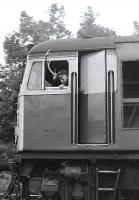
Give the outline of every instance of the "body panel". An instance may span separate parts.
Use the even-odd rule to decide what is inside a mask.
[[[116,111],[116,142],[120,150],[121,149],[134,149],[138,150],[139,146],[138,138],[139,136],[139,130],[138,128],[134,129],[134,128],[127,129],[123,128],[123,94],[122,81],[123,83],[122,76],[122,62],[125,61],[134,61],[139,60],[139,43],[117,43],[116,46],[117,55],[118,63],[118,90],[115,95],[116,105],[115,103]]]
[[[64,95],[56,95],[26,96],[25,99],[25,115],[24,124],[25,128],[24,141],[24,149],[27,150],[35,150],[62,149],[71,143],[71,136],[70,131],[71,131],[70,127],[71,123],[70,118],[70,95]]]

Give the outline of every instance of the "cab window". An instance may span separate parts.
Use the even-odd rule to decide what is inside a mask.
[[[122,62],[122,67],[123,85],[123,127],[126,128],[139,128],[139,61],[126,61]]]
[[[34,62],[32,65],[31,71],[28,83],[28,89],[33,90],[41,90],[42,86],[42,62]]]
[[[68,86],[69,82],[69,66],[68,62],[64,60],[59,60],[61,61],[47,61],[45,67],[45,84],[44,84],[46,89],[50,87],[55,88],[66,88]]]

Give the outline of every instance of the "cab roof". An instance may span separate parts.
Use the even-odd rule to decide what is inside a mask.
[[[36,53],[44,53],[48,51],[49,50],[53,52],[62,51],[80,51],[93,50],[110,49],[114,49],[116,43],[124,43],[139,42],[139,36],[124,36],[120,37],[98,37],[94,38],[76,39],[63,39],[51,40],[39,43],[32,48],[29,53],[31,54]]]

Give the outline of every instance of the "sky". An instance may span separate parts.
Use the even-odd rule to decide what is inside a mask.
[[[131,35],[133,32],[133,21],[139,21],[139,0],[0,0],[0,63],[4,63],[3,43],[5,36],[14,31],[18,30],[20,15],[21,11],[25,10],[29,16],[33,16],[35,20],[41,20],[47,21],[47,13],[48,9],[52,3],[58,3],[59,6],[63,5],[65,9],[65,15],[66,13],[65,21],[66,25],[67,23],[67,28],[71,30],[75,34],[79,27],[80,17],[85,10],[87,6],[91,6],[94,12],[98,14],[96,21],[96,23],[109,28],[115,30],[118,35]]]

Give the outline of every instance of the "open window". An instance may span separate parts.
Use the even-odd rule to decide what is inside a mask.
[[[69,84],[69,65],[67,61],[65,60],[62,60],[58,61],[47,61],[45,65],[45,89],[50,88],[48,87],[55,88],[66,88]]]
[[[123,85],[123,128],[139,128],[139,61],[125,61],[123,62],[122,63],[122,67]]]

